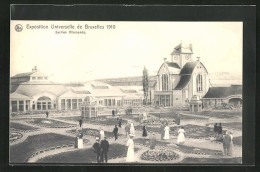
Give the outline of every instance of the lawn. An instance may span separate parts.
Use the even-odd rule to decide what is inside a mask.
[[[180,163],[189,164],[241,164],[242,162],[242,158],[238,157],[240,158],[225,158],[223,155],[223,158],[192,158],[188,157],[182,160]]]
[[[36,124],[46,127],[54,128],[57,127],[67,128],[71,126],[77,126],[75,125],[59,121],[53,120],[54,119],[42,118],[32,118],[34,119],[27,121],[32,124]]]
[[[85,135],[93,136],[95,137],[99,137],[100,133],[99,135],[100,131],[99,130],[88,128],[83,128],[82,132],[84,136]],[[105,133],[105,135],[107,138],[114,137],[114,135],[112,131],[110,132],[104,131]],[[68,132],[75,134],[76,134],[77,130],[76,132],[76,129],[71,129],[73,130],[68,130]],[[121,134],[118,135],[121,136]]]
[[[78,150],[71,152],[67,152],[58,154],[51,156],[46,157],[36,162],[39,163],[89,163],[96,162],[96,155],[92,149],[93,148],[89,148],[89,149],[82,150]],[[108,156],[108,161],[109,163],[109,159],[114,158],[121,157],[125,157],[127,153],[127,146],[126,146],[119,144],[111,144],[109,149]],[[135,152],[136,152],[140,149],[135,148]]]
[[[67,136],[51,133],[47,133],[49,134],[34,135],[36,136],[29,136],[24,142],[11,146],[10,147],[10,163],[23,163],[27,162],[31,155],[36,152],[42,150],[44,150],[48,148],[70,144],[74,143],[75,138]]]
[[[9,127],[17,130],[21,130],[25,131],[37,129],[36,127],[33,127],[26,125],[18,123],[10,122],[10,123]]]
[[[237,111],[229,110],[213,110],[209,111],[202,111],[196,114],[210,117],[221,118],[226,118],[241,117],[242,115],[242,110]]]
[[[242,146],[242,136],[238,136],[240,137],[234,137],[233,140],[233,144],[237,145]]]

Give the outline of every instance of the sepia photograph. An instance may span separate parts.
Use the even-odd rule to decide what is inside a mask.
[[[10,51],[9,146],[9,164],[18,164],[147,164],[242,164],[242,135],[243,75],[243,22],[239,21],[220,22],[164,21],[78,21],[36,20],[10,20]]]

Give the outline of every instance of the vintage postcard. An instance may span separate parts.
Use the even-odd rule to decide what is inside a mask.
[[[32,163],[51,164],[76,164],[176,164],[242,164],[242,109],[243,99],[242,95],[243,29],[243,22],[186,22],[132,21],[72,21],[30,20],[11,20],[10,27],[10,100],[9,104],[10,118],[10,164]]]

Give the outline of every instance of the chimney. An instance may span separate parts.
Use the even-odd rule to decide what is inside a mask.
[[[167,58],[164,58],[164,62],[166,63],[167,62]]]
[[[189,49],[190,47],[191,52],[193,52],[192,48],[192,44],[189,44]]]
[[[36,72],[37,70],[37,66],[34,66],[33,70],[32,68],[32,72]]]

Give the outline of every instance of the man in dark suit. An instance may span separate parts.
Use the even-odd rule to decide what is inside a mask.
[[[115,127],[113,131],[115,139],[116,141],[118,137],[118,129],[116,124]]]
[[[103,138],[105,139],[101,141],[100,148],[100,161],[103,162],[104,162],[104,158],[105,156],[105,161],[107,164],[107,153],[109,150],[109,143],[106,139],[106,137]]]
[[[96,141],[93,146],[93,149],[96,154],[97,159],[97,163],[101,162],[100,161],[100,148],[99,139],[100,138],[96,137]]]
[[[223,139],[223,143],[224,155],[228,155],[229,153],[231,139],[230,135],[225,133],[224,131],[223,135],[224,133]]]

